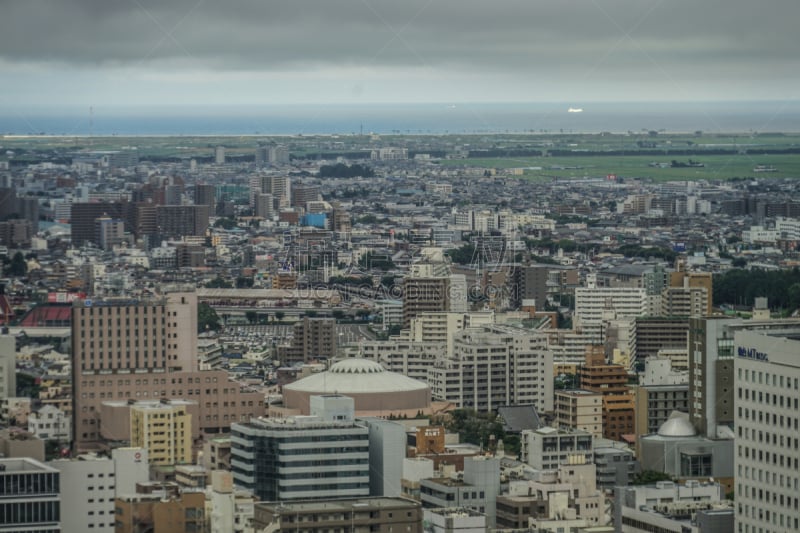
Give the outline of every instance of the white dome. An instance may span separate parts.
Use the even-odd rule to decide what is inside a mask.
[[[360,358],[351,358],[335,363],[328,372],[338,374],[372,374],[385,372],[384,368],[378,363],[371,360]]]
[[[658,435],[666,437],[689,437],[696,436],[696,432],[694,426],[689,422],[688,414],[679,412],[673,412],[670,416],[670,418],[661,425],[658,431]]]
[[[428,384],[401,374],[387,371],[377,362],[361,358],[355,358],[341,361],[334,364],[329,371],[314,374],[284,386],[284,390],[315,393],[335,393],[342,394],[381,393],[390,394],[399,392],[418,391],[428,389]]]

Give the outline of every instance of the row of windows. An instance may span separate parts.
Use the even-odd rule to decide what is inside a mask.
[[[779,374],[739,368],[738,371],[738,379],[751,383],[756,383],[776,387],[791,389],[796,391],[800,389],[800,379],[796,378],[792,378]]]
[[[796,432],[798,429],[798,418],[779,415],[775,413],[766,413],[760,410],[738,407],[738,416],[740,420],[750,421],[765,424],[769,424],[786,429],[790,429],[793,427]]]
[[[794,486],[794,490],[798,491],[798,478],[767,471],[763,469],[749,466],[744,466],[740,464],[738,467],[738,474],[741,479],[748,479],[764,483],[771,483],[772,486],[791,488]]]
[[[748,446],[738,445],[738,456],[747,459],[757,460],[762,463],[771,463],[776,466],[779,466],[783,468],[793,468],[797,470],[800,466],[800,462],[797,457],[793,458],[782,454],[773,453],[759,449],[752,449]]]
[[[114,380],[108,379],[97,382],[93,380],[83,380],[81,383],[82,387],[93,387],[96,383],[101,387],[114,385]],[[167,384],[167,378],[152,378],[152,384],[156,385],[161,384]],[[201,384],[201,377],[187,377],[186,381],[190,384],[194,383]],[[131,385],[131,379],[118,379],[116,381],[118,386]],[[148,385],[148,378],[143,379],[137,379],[134,381],[135,385]],[[205,383],[217,383],[218,377],[205,377]],[[183,378],[171,378],[171,384],[183,384]],[[224,387],[223,393],[227,394],[230,390]],[[206,394],[211,394],[211,389],[206,389]],[[230,392],[232,393],[236,390],[231,387]],[[213,390],[216,394],[216,389]]]
[[[774,406],[792,408],[792,402],[794,409],[798,409],[800,402],[797,397],[785,397],[779,394],[770,394],[769,392],[757,391],[752,391],[749,389],[743,389],[742,387],[738,387],[738,398],[748,400],[756,401],[761,404],[768,405],[771,403]]]
[[[743,517],[757,520],[762,524],[770,524],[781,527],[784,532],[788,527],[795,531],[800,530],[800,518],[797,518],[796,513],[789,515],[784,515],[783,513],[771,512],[762,508],[761,506],[751,506],[739,503],[738,508],[738,514]],[[739,521],[739,530],[741,531],[744,524],[744,531],[753,533],[760,532],[768,532],[773,531],[769,527],[765,528],[759,527],[757,530],[755,526],[751,527]]]
[[[750,428],[746,427],[738,426],[738,436],[750,440],[768,444],[792,447],[792,443],[795,450],[800,449],[800,439],[786,436],[782,434],[778,434],[765,431],[752,429],[752,433]]]

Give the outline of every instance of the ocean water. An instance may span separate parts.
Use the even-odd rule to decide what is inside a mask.
[[[140,108],[46,109],[0,109],[0,134],[95,135],[101,136],[182,135],[289,135],[374,133],[429,134],[531,132],[536,133],[591,133],[605,131],[619,133],[652,130],[664,132],[800,132],[800,101],[760,101],[756,102],[628,103],[591,103],[435,104],[302,105],[268,106],[210,106],[206,107],[170,106]],[[583,110],[569,113],[570,108]]]

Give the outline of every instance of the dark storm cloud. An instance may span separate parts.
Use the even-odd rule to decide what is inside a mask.
[[[0,59],[13,63],[59,63],[96,66],[145,66],[163,61],[197,68],[228,70],[304,70],[318,66],[415,67],[511,73],[539,69],[580,74],[602,67],[606,75],[644,68],[665,70],[675,77],[681,72],[720,72],[733,77],[775,69],[776,76],[797,65],[796,52],[799,39],[795,26],[800,17],[800,2],[793,0],[744,1],[738,0],[499,0],[420,1],[372,0],[199,1],[109,0],[73,1],[26,0],[0,3]]]

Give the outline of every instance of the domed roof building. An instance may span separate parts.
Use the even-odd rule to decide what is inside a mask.
[[[340,361],[332,365],[329,370],[311,375],[283,387],[283,408],[294,413],[305,415],[310,414],[310,395],[339,394],[353,398],[357,416],[388,416],[388,414],[413,416],[421,411],[426,414],[430,412],[431,404],[431,388],[425,383],[398,373],[387,371],[377,362],[361,358],[354,358]]]
[[[697,435],[695,428],[689,420],[688,415],[686,414],[675,411],[671,415],[659,428],[657,435],[664,437],[693,437]]]

